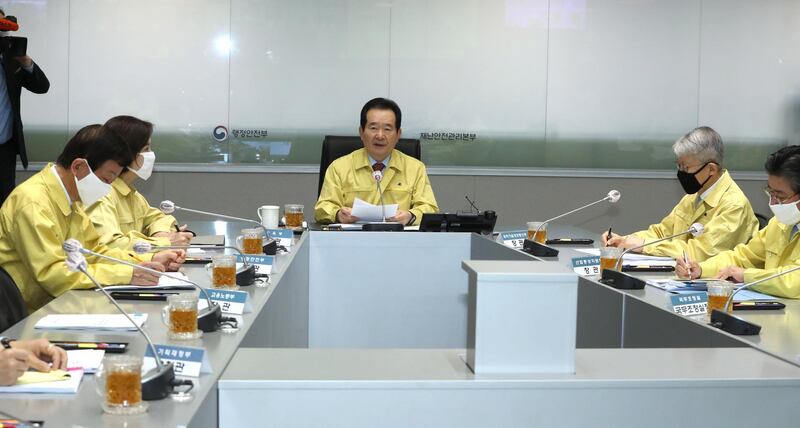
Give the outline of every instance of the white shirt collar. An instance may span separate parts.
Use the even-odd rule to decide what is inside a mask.
[[[72,205],[72,201],[71,198],[68,193],[67,190],[58,173],[55,165],[52,165],[51,168],[52,173],[54,174],[64,193],[68,201],[70,206]]]
[[[384,166],[385,169],[389,167],[389,163],[391,158],[391,155],[389,155],[381,162]],[[371,166],[376,164],[379,161],[377,161],[368,154],[368,158]]]
[[[718,178],[717,180],[714,184],[701,194],[700,194],[698,199],[695,201],[698,203],[701,201],[705,200],[708,196],[719,183],[720,181]]]

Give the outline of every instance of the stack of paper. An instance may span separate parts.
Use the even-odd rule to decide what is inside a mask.
[[[180,272],[169,272],[169,275],[175,277],[182,279],[180,280],[165,276],[160,276],[158,286],[192,286],[184,280],[188,280],[188,278],[184,273]]]
[[[191,290],[196,288],[193,285],[185,281],[189,279],[183,272],[168,272],[169,275],[180,279],[180,280],[165,276],[160,276],[158,285],[151,286],[133,285],[116,285],[102,287],[110,292],[113,291],[134,291],[161,290]]]
[[[623,258],[623,264],[629,264],[640,265],[644,264],[655,265],[662,265],[675,266],[675,260],[669,257],[652,256],[635,253],[627,253]],[[596,256],[600,256],[600,250],[597,248],[592,248],[590,249],[575,249],[577,251]]]
[[[182,284],[162,285],[148,286],[130,285],[108,286],[104,287],[105,290],[109,292],[118,291],[125,291],[140,292],[174,290],[192,290],[197,289],[192,284]]]
[[[138,329],[122,314],[49,314],[38,321],[35,325],[35,329],[70,330],[120,331],[134,331]],[[144,313],[135,313],[130,315],[140,328],[148,318],[148,314]]]
[[[67,351],[68,370],[82,370],[86,373],[95,373],[99,367],[105,354],[105,350],[87,349],[82,350],[71,350]]]
[[[689,281],[685,281],[673,279],[665,279],[661,280],[649,280],[645,282],[649,285],[667,291],[674,293],[691,293],[701,291],[707,291],[707,287],[709,283],[720,282],[730,282],[716,279],[705,279]],[[757,300],[778,300],[776,297],[750,290],[742,290],[735,295],[733,301],[737,302]],[[729,283],[735,287],[739,287],[743,283]]]

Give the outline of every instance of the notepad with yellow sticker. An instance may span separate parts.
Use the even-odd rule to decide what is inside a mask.
[[[16,384],[11,386],[0,386],[0,393],[76,393],[83,375],[83,370],[73,370],[69,371],[59,370],[54,370],[50,372],[41,372],[30,370],[18,379]]]

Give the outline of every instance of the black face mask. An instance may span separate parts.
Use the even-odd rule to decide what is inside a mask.
[[[702,184],[697,180],[696,175],[705,168],[708,164],[713,162],[707,162],[696,171],[693,173],[678,170],[677,175],[679,181],[684,190],[688,194],[694,194],[698,192],[706,183],[711,177],[710,175]]]

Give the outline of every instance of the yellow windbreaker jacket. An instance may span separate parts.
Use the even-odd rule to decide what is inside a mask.
[[[733,265],[745,268],[744,275],[744,282],[749,283],[788,269],[800,264],[800,234],[795,234],[790,240],[790,233],[794,226],[785,226],[773,217],[765,228],[755,233],[750,241],[746,244],[740,244],[732,250],[723,252],[699,264],[702,269],[702,277],[714,277],[722,268]],[[800,270],[753,286],[754,290],[781,297],[800,298]]]
[[[151,237],[154,233],[174,231],[176,220],[173,216],[165,214],[159,210],[150,206],[146,199],[134,188],[118,177],[112,184],[113,189],[108,195],[86,210],[100,236],[100,242],[112,248],[127,250],[131,249],[136,242],[142,241],[159,246],[170,246],[170,240],[165,237]]]
[[[87,289],[95,287],[83,273],[69,271],[65,263],[66,256],[62,248],[64,241],[70,237],[80,241],[84,247],[105,255],[137,263],[141,260],[135,254],[107,247],[99,243],[99,237],[81,202],[70,203],[59,179],[51,170],[52,164],[48,164],[45,168],[15,188],[0,209],[0,264],[11,276],[20,290],[30,312],[37,310],[51,300],[71,289]],[[133,271],[131,267],[113,263],[94,257],[87,257],[88,271],[102,284],[124,284],[130,282]]]
[[[315,220],[321,223],[335,223],[338,210],[342,207],[352,207],[356,197],[375,205],[380,204],[380,197],[373,178],[371,166],[366,149],[362,148],[335,160],[327,170],[319,198],[315,207]],[[419,224],[423,213],[431,213],[439,211],[423,162],[393,149],[388,167],[381,182],[384,204],[398,204],[398,209],[411,211],[416,217],[415,224]]]
[[[682,257],[685,250],[694,261],[703,261],[721,252],[732,249],[738,244],[747,242],[758,229],[758,223],[749,201],[727,172],[725,171],[707,197],[699,203],[695,204],[699,194],[685,195],[673,210],[660,223],[652,225],[647,230],[634,233],[648,242],[686,231],[694,223],[702,223],[705,227],[703,234],[698,237],[685,235],[643,248],[646,254],[658,256]]]

